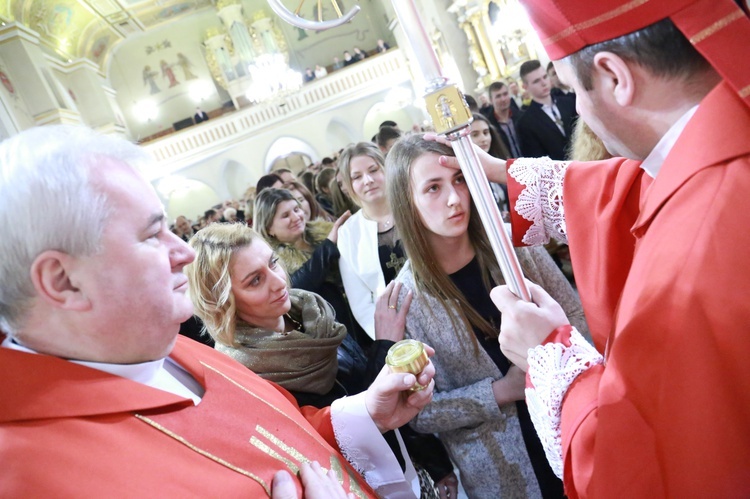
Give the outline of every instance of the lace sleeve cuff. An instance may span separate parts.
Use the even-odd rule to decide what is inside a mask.
[[[528,359],[528,380],[531,384],[525,391],[527,403],[531,418],[544,449],[551,468],[560,479],[563,475],[563,464],[561,430],[561,410],[562,402],[570,385],[581,373],[594,366],[603,362],[601,354],[584,339],[576,329],[571,326],[565,326],[562,331],[563,335],[562,342],[547,343],[529,350]]]
[[[510,161],[507,173],[509,194],[511,199],[511,215],[516,235],[515,242],[524,245],[535,245],[546,244],[551,237],[567,243],[567,238],[562,197],[564,176],[569,163],[549,160],[550,158],[522,158]]]

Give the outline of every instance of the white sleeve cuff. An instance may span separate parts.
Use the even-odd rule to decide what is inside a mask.
[[[561,408],[564,397],[570,385],[581,373],[594,366],[603,362],[601,354],[584,339],[574,327],[570,336],[570,346],[568,347],[561,343],[550,343],[534,347],[528,351],[528,375],[534,388],[526,388],[525,393],[530,416],[543,447],[551,468],[559,478],[563,478],[563,464],[561,430]]]
[[[343,455],[381,497],[410,499],[420,497],[419,481],[401,437],[396,431],[397,437],[406,466],[406,471],[402,473],[401,466],[367,411],[365,403],[365,392],[356,395],[337,399],[331,406],[331,419],[336,440]]]

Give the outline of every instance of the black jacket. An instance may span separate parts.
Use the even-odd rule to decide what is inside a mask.
[[[490,107],[487,111],[483,113],[495,128],[510,154],[514,158],[513,150],[510,139],[503,128],[498,121],[494,113],[494,108]],[[518,141],[518,146],[523,153],[523,148],[518,130],[518,122],[523,113],[522,111],[518,111],[518,107],[514,105],[513,101],[511,100],[512,105],[511,106],[510,118],[516,131],[516,138]]]
[[[565,134],[561,133],[554,121],[546,114],[538,102],[534,100],[519,119],[517,125],[517,129],[521,142],[522,152],[525,157],[537,157],[548,156],[554,160],[565,160],[575,123],[578,117],[575,108],[575,101],[572,97],[563,96],[552,98],[559,110]]]

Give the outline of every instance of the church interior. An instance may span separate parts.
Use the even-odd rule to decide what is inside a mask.
[[[156,159],[146,174],[164,202],[169,218],[184,214],[191,218],[226,199],[240,199],[259,177],[280,167],[298,171],[354,142],[370,139],[384,120],[393,120],[404,130],[429,127],[429,117],[424,108],[424,82],[390,0],[359,1],[360,12],[348,23],[325,31],[302,30],[285,22],[262,0],[8,0],[0,4],[0,139],[34,126],[48,124],[81,124],[137,142]],[[445,74],[467,94],[481,95],[492,81],[516,75],[519,65],[529,59],[546,57],[517,0],[424,0],[415,3]],[[306,20],[335,19],[351,10],[356,2],[337,0],[295,2],[284,0],[280,3]],[[356,47],[370,56],[354,64],[345,64],[345,51],[352,53]],[[316,69],[321,77],[302,82],[306,69]],[[389,48],[379,54],[378,41]]]

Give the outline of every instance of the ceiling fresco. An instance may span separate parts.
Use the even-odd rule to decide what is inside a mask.
[[[32,29],[39,34],[46,48],[53,52],[63,59],[87,58],[103,67],[113,46],[127,37],[176,20],[202,9],[213,6],[215,2],[211,0],[0,0],[0,19],[4,22],[16,22]]]

